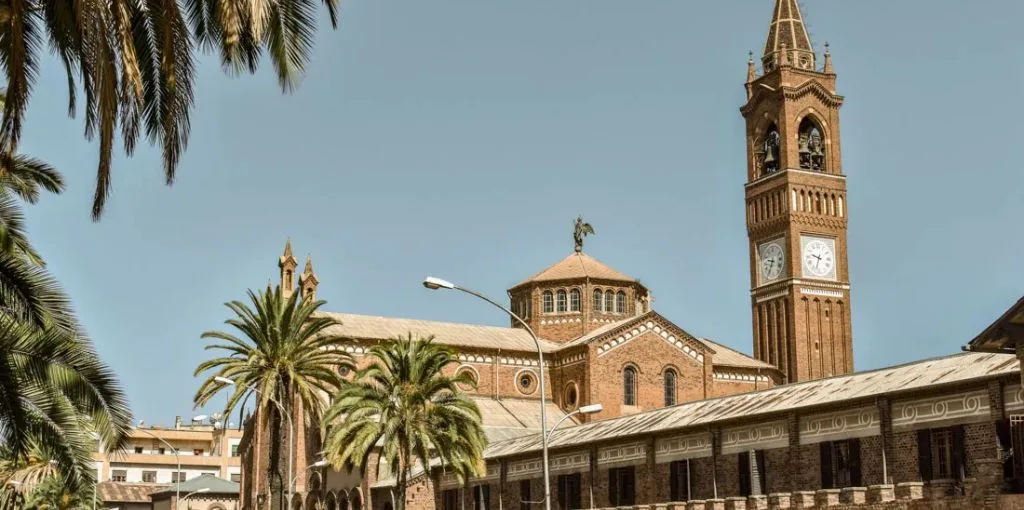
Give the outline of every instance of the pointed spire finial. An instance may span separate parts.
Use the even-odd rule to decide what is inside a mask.
[[[313,272],[313,266],[312,261],[311,254],[308,254],[304,269],[303,274],[312,274]]]
[[[290,237],[286,240],[286,244],[284,250],[284,256],[287,257],[293,256],[292,245],[290,241]]]
[[[753,55],[753,51],[749,51],[748,56],[747,83],[753,82],[756,78],[756,69],[754,60]]]
[[[823,72],[827,74],[834,74],[831,55],[830,50],[830,44],[826,41],[824,45],[825,46],[824,59],[824,67]]]

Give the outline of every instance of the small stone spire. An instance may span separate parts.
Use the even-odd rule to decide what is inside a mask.
[[[291,243],[289,238],[286,243],[283,255],[279,258],[280,278],[282,295],[286,298],[290,297],[294,290],[294,276],[298,263],[297,259],[294,257]]]
[[[316,295],[316,292],[319,281],[314,271],[311,255],[307,255],[307,259],[305,265],[303,273],[300,275],[299,279],[301,295],[304,299],[307,298],[315,299]]]
[[[824,58],[824,67],[823,72],[826,74],[834,74],[831,55],[830,50],[830,46],[828,42],[825,42],[824,47],[825,47]]]
[[[803,17],[796,0],[776,0],[772,18],[762,58],[762,66],[765,73],[770,72],[781,66],[786,62],[800,69],[815,70],[815,56],[812,44],[805,26]]]
[[[753,56],[753,51],[748,51],[748,58],[747,79],[747,83],[753,82],[756,78],[756,71],[755,62]]]

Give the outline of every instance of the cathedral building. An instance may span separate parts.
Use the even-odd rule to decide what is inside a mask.
[[[1024,433],[1024,390],[1015,356],[996,352],[970,352],[862,373],[854,372],[850,274],[848,261],[846,176],[842,167],[839,110],[843,103],[827,43],[819,60],[796,0],[775,0],[759,71],[752,54],[747,68],[744,141],[747,153],[745,200],[750,257],[752,357],[685,328],[655,309],[651,288],[582,250],[588,226],[578,218],[574,250],[554,264],[508,289],[508,306],[530,329],[514,320],[502,327],[326,312],[342,322],[325,333],[338,336],[360,364],[368,346],[409,334],[433,338],[457,350],[459,362],[449,370],[471,374],[478,387],[467,390],[481,408],[488,441],[486,475],[464,482],[436,466],[418,467],[409,492],[409,508],[442,510],[539,509],[543,493],[540,432],[562,421],[550,441],[551,506],[561,509],[627,507],[674,503],[679,509],[809,508],[865,504],[910,508],[943,500],[944,508],[1024,508],[1024,499],[1010,495],[1024,478]],[[292,461],[296,482],[290,510],[391,510],[395,496],[393,471],[372,455],[373,468],[363,473],[316,467],[321,445],[317,424],[307,427],[300,412],[295,412],[296,441],[282,449]],[[267,471],[270,434],[248,421],[242,441],[242,508],[283,508],[288,502],[272,500]],[[278,262],[282,287],[315,297],[319,282],[309,259],[300,275],[290,242]],[[540,376],[546,382],[547,423],[540,423]],[[988,330],[982,341],[992,351],[1007,348]],[[598,413],[583,416],[572,411],[598,403]],[[531,330],[535,332],[545,360],[541,367]]]

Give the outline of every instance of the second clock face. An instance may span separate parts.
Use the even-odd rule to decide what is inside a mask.
[[[782,273],[784,266],[784,251],[780,239],[762,244],[759,248],[760,255],[759,257],[761,276],[763,282],[768,282],[777,279]]]
[[[804,236],[802,239],[802,250],[801,259],[805,276],[830,279],[835,279],[835,265],[834,242],[832,239]]]

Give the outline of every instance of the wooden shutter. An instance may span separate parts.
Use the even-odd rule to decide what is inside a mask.
[[[609,506],[619,506],[618,489],[619,480],[618,479],[618,468],[610,468],[608,471]]]
[[[956,480],[961,480],[967,476],[967,467],[964,429],[963,425],[959,425],[952,427],[952,450],[951,454],[952,458],[953,476]]]
[[[821,482],[822,488],[829,489],[834,488],[834,478],[832,468],[832,442],[822,442],[820,445],[820,462]]]
[[[919,472],[923,482],[931,481],[933,477],[932,467],[931,434],[931,430],[926,429],[919,430],[917,435],[918,443]]]
[[[850,480],[853,487],[862,487],[861,448],[861,444],[860,439],[851,439],[849,442],[849,457]]]
[[[583,508],[582,503],[582,474],[577,473],[572,476],[572,490],[571,492],[572,510],[575,510]]]
[[[625,506],[633,506],[635,503],[635,468],[631,466],[623,469],[625,477],[624,492],[624,501],[623,502]]]
[[[759,484],[758,486],[759,490],[758,494],[766,494],[768,493],[766,477],[766,470],[767,472],[765,457],[765,450],[757,450],[755,453],[755,470]]]
[[[740,452],[738,455],[738,462],[740,495],[745,497],[751,495],[750,462],[750,452]]]
[[[680,488],[679,487],[680,480],[679,471],[680,464],[678,461],[670,462],[670,472],[669,476],[670,482],[670,501],[674,502],[681,501],[679,497]]]

